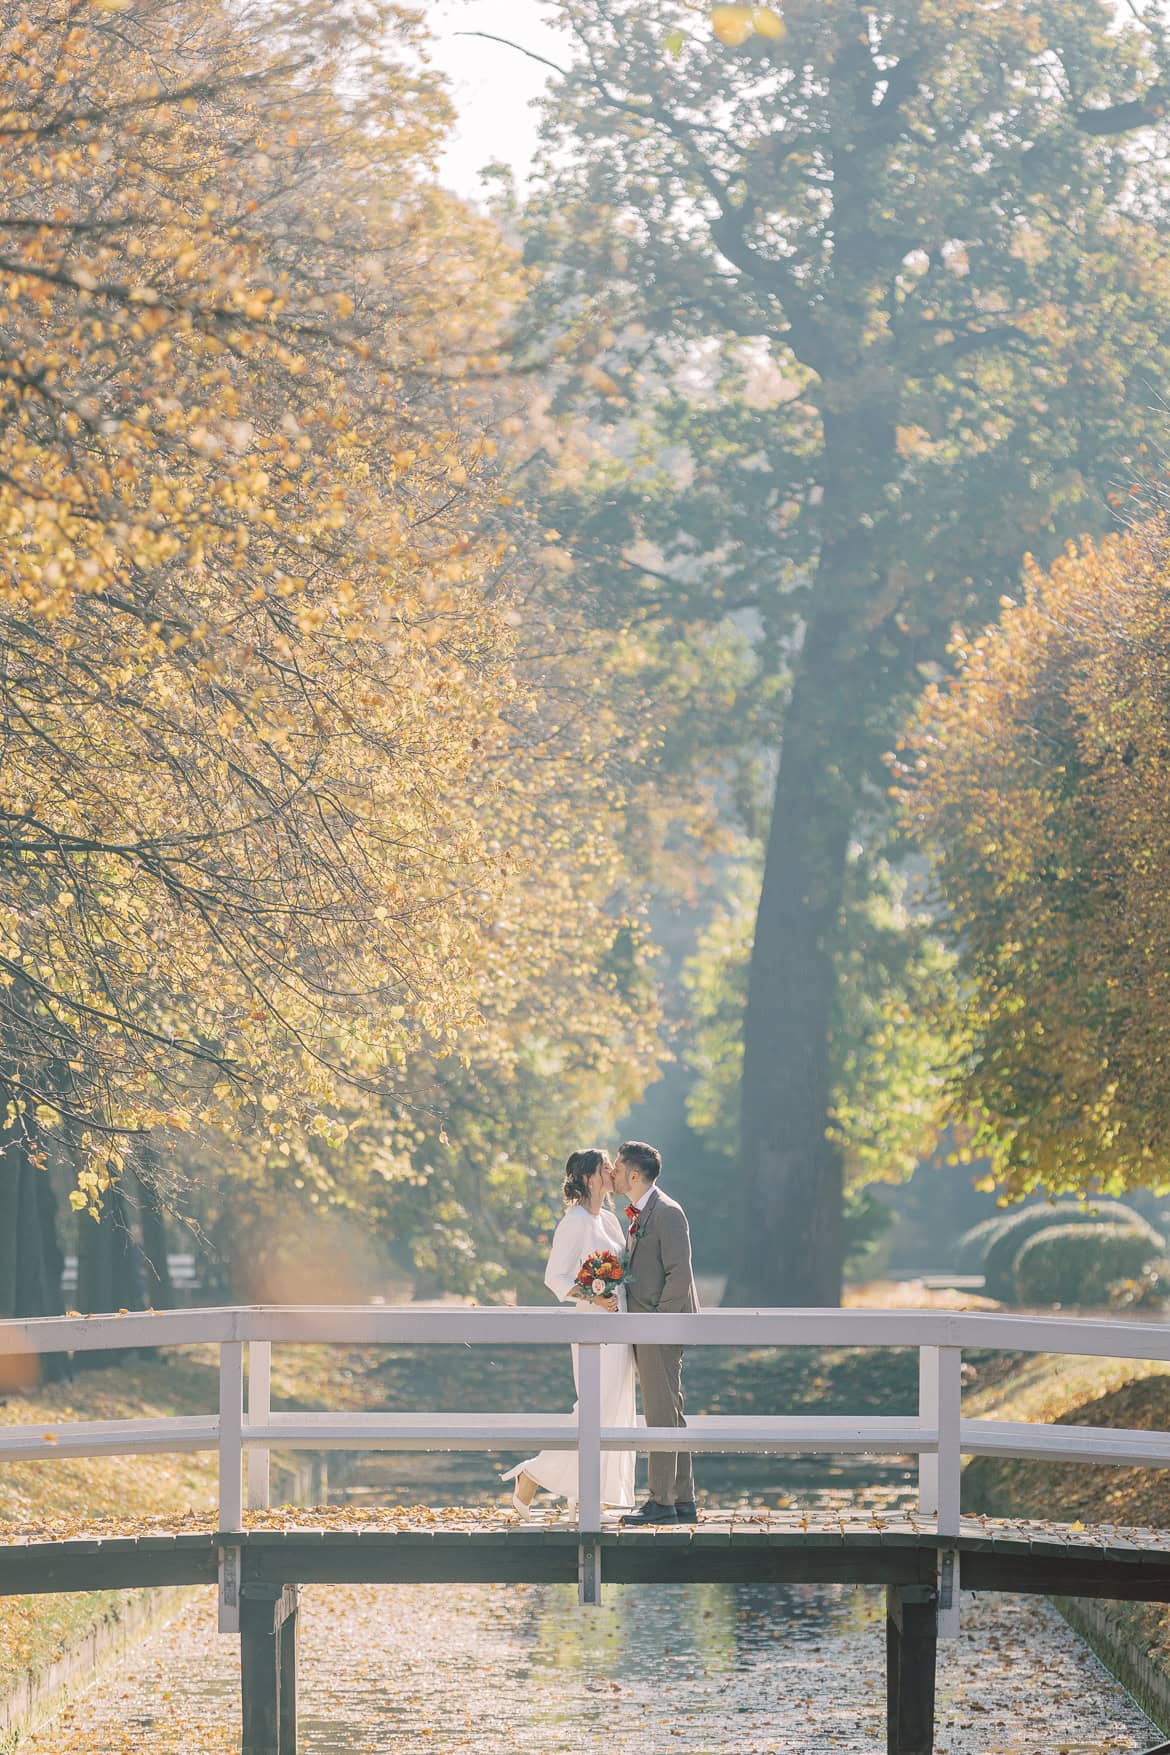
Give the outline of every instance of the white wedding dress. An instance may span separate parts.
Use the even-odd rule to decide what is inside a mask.
[[[622,1257],[626,1241],[617,1217],[603,1208],[596,1216],[578,1202],[569,1207],[555,1229],[544,1284],[571,1309],[587,1308],[568,1296],[582,1262],[591,1254],[604,1249]],[[620,1342],[601,1346],[601,1426],[633,1428],[636,1422],[635,1370],[632,1346]],[[575,1450],[547,1450],[517,1466],[502,1478],[510,1481],[525,1472],[546,1490],[575,1502],[578,1498],[578,1464]],[[602,1504],[625,1509],[634,1505],[635,1451],[602,1451],[601,1492]],[[578,1383],[578,1347],[572,1346],[574,1384]],[[625,1288],[616,1289],[621,1311],[626,1309]]]

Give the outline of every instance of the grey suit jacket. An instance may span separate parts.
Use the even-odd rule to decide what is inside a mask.
[[[669,1313],[695,1312],[699,1307],[693,1272],[689,1227],[682,1206],[655,1186],[642,1211],[628,1251],[626,1282],[628,1309],[639,1312],[658,1311]]]

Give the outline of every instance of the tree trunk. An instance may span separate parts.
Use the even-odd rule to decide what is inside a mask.
[[[55,1200],[48,1174],[33,1162],[33,1141],[27,1137],[21,1118],[0,1133],[0,1238],[3,1242],[0,1270],[0,1311],[6,1317],[39,1317],[62,1312],[60,1285],[63,1260],[56,1234]]]
[[[129,1206],[121,1187],[116,1183],[103,1193],[100,1218],[97,1222],[86,1212],[78,1216],[78,1306],[84,1313],[103,1313],[145,1308],[138,1246],[131,1229]],[[134,1349],[112,1349],[96,1353],[81,1353],[76,1358],[77,1368],[99,1369],[126,1359]]]
[[[49,1174],[37,1164],[35,1124],[29,1114],[18,1114],[0,1126],[0,1316],[25,1318],[60,1314],[63,1308],[61,1288],[63,1257],[58,1238],[56,1200]],[[64,1375],[68,1364],[62,1355],[42,1356],[39,1376],[48,1382]],[[16,1093],[6,1082],[0,1085],[1,1115]],[[4,1380],[5,1388],[32,1387],[27,1383]]]
[[[891,700],[891,678],[875,647],[875,633],[884,617],[885,571],[865,509],[875,503],[896,455],[893,406],[855,399],[847,383],[825,387],[822,540],[812,597],[817,609],[806,628],[785,724],[749,978],[741,1104],[740,1245],[725,1300],[730,1304],[836,1305],[840,1300],[843,1263],[843,1166],[840,1150],[827,1137],[832,1081],[831,1028],[837,982],[828,940],[840,916],[850,837],[872,757],[874,735]]]
[[[843,1256],[841,1155],[826,1136],[831,1084],[830,1029],[836,979],[826,941],[840,910],[855,795],[839,744],[842,697],[848,696],[848,683],[836,665],[834,645],[811,627],[786,720],[752,956],[745,1027],[741,1119],[741,1179],[736,1197],[740,1220],[738,1256],[725,1301],[737,1305],[831,1305],[839,1302]]]
[[[140,1149],[137,1179],[142,1198],[141,1216],[143,1267],[148,1303],[157,1309],[173,1308],[177,1302],[169,1268],[166,1215],[157,1184],[159,1157],[153,1147],[146,1145]]]

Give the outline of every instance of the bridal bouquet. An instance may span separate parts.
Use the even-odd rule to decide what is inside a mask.
[[[623,1261],[611,1251],[596,1251],[586,1258],[577,1272],[574,1285],[586,1296],[603,1297],[613,1293],[623,1280],[625,1271]]]

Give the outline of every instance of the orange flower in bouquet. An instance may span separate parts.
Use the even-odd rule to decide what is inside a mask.
[[[575,1278],[576,1287],[587,1296],[600,1298],[612,1294],[621,1283],[625,1275],[625,1267],[622,1259],[610,1251],[598,1251],[585,1258]]]

